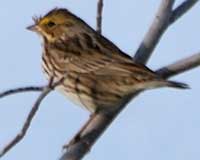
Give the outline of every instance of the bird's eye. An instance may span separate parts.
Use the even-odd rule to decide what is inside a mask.
[[[54,22],[50,21],[47,23],[47,24],[48,27],[52,27],[56,25]]]

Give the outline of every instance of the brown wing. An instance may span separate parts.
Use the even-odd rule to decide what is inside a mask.
[[[124,96],[137,91],[140,89],[148,88],[145,85],[146,82],[154,82],[155,77],[152,73],[145,69],[143,70],[139,67],[137,65],[125,63],[113,63],[108,64],[104,67],[99,68],[95,70],[85,73],[70,72],[69,74],[71,79],[74,79],[74,87],[76,91],[76,95],[78,96],[80,102],[88,109],[93,112],[98,109],[102,109],[111,110],[114,108],[110,106],[117,106],[120,102]]]
[[[97,84],[95,84],[97,91],[101,90],[103,92],[111,92],[117,95],[122,96],[134,91],[135,87],[135,91],[139,89],[144,89],[145,87],[140,86],[144,84],[147,82],[155,81],[161,79],[151,71],[146,68],[146,67],[134,64],[135,63],[110,62],[103,67],[103,66],[95,70],[80,75],[80,77],[86,77],[93,80]]]
[[[80,51],[80,55],[72,56],[71,61],[70,61],[64,65],[66,65],[65,67],[67,71],[73,71],[86,74],[93,74],[96,76],[111,77],[115,78],[118,77],[123,77],[121,76],[128,78],[132,77],[133,79],[143,81],[158,77],[157,76],[153,71],[152,71],[145,66],[134,62],[132,58],[120,51],[115,48],[112,51],[112,48],[106,49],[102,47],[98,47],[96,48],[91,48],[88,50],[84,50]]]
[[[95,33],[96,37],[89,35],[91,34],[82,33],[80,37],[73,37],[68,40],[64,46],[62,43],[53,44],[57,46],[52,46],[49,51],[53,57],[52,60],[54,61],[55,67],[59,68],[68,73],[71,72],[76,72],[77,74],[81,74],[81,76],[89,76],[87,77],[93,76],[97,82],[98,81],[109,83],[109,81],[118,84],[119,89],[125,87],[130,88],[130,85],[134,86],[133,85],[158,78],[155,73],[150,70],[146,67],[142,65],[135,63],[130,56],[126,55],[111,42],[102,36],[96,34]]]
[[[107,40],[102,40],[102,36],[98,41],[96,40],[88,40],[92,37],[84,36],[80,37],[87,37],[84,42],[88,42],[84,45],[80,45],[79,39],[71,39],[71,41],[61,49],[57,50],[58,46],[51,48],[50,51],[56,53],[55,57],[51,59],[58,60],[60,61],[54,63],[60,65],[59,69],[60,68],[64,69],[67,73],[74,72],[81,75],[80,77],[89,77],[98,82],[100,87],[101,83],[103,84],[116,85],[117,92],[120,91],[122,95],[128,93],[131,88],[130,86],[134,86],[135,84],[142,83],[153,80],[158,78],[156,74],[143,65],[137,64],[132,60],[132,58],[125,54],[117,48],[114,44]],[[96,43],[100,41],[102,43]],[[109,87],[105,87],[106,90]],[[100,88],[105,88],[103,86]]]
[[[92,47],[88,49],[76,47],[76,52],[75,49],[71,49],[67,48],[64,52],[61,50],[56,50],[56,48],[51,49],[51,53],[52,52],[58,53],[54,56],[59,56],[60,54],[60,57],[56,57],[53,59],[58,59],[60,63],[56,63],[59,64],[68,71],[74,71],[82,73],[87,73],[99,71],[97,72],[104,72],[108,71],[109,73],[109,70],[114,72],[119,70],[123,73],[124,72],[133,72],[135,69],[138,74],[140,70],[141,71],[153,75],[154,73],[149,69],[143,65],[135,63],[132,58],[121,51],[116,49],[116,48],[112,49],[112,47],[110,48],[106,48],[98,46],[97,48],[97,46],[92,48]],[[68,43],[68,48],[70,46]]]

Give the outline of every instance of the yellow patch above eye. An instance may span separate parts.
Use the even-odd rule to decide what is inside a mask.
[[[48,20],[50,19],[46,17],[46,18],[41,19],[41,21],[39,22],[41,25],[46,24],[48,24],[50,20]]]

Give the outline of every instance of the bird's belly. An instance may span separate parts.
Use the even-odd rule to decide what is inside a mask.
[[[93,100],[90,98],[82,98],[84,97],[80,95],[73,92],[67,91],[66,92],[66,88],[62,86],[58,86],[57,88],[56,86],[56,90],[57,90],[62,94],[69,100],[80,107],[90,111],[92,113],[94,113],[96,111],[96,107],[93,103]]]
[[[77,91],[71,91],[71,90],[68,86],[68,85],[66,86],[60,85],[56,87],[57,92],[58,91],[75,104],[91,112],[92,113],[94,113],[96,111],[97,107],[94,103],[93,99],[91,98],[93,97],[90,97],[78,94],[79,93],[74,93]],[[59,81],[62,76],[54,76],[54,82]],[[50,78],[50,77],[48,73],[44,71],[44,74],[48,81]],[[68,83],[70,83],[68,79],[66,79],[65,81],[66,85]],[[51,70],[48,70],[49,73],[51,73]]]

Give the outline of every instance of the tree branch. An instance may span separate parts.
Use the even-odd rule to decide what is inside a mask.
[[[1,93],[0,94],[0,98],[4,98],[3,97],[18,93],[27,92],[39,92],[43,91],[44,87],[45,86],[38,87],[40,86],[30,86],[26,87],[22,87],[8,90]]]
[[[136,53],[134,57],[134,60],[140,63],[146,64],[147,61],[150,57],[154,49],[158,43],[165,30],[167,29],[168,25],[169,19],[172,13],[172,9],[174,2],[174,0],[162,0],[162,1],[155,17],[152,24],[149,29],[144,38]]]
[[[175,63],[171,64],[156,71],[158,74],[165,78],[169,78],[170,77],[181,73],[187,71],[196,67],[200,65],[200,52],[199,52],[195,54],[182,60],[180,60]]]
[[[172,12],[172,7],[174,3],[174,0],[162,0],[161,4],[156,15],[154,20],[151,26],[145,36],[136,53],[134,57],[134,60],[140,63],[146,64],[152,53],[159,41],[163,34],[167,29],[169,26],[175,22],[194,6],[198,1],[199,0],[186,0],[175,9]]]
[[[102,20],[103,6],[103,0],[99,0],[97,4],[97,14],[96,25],[96,29],[99,34],[103,33],[102,32]]]
[[[138,92],[133,95],[128,96],[130,97],[125,97],[123,101],[119,106],[119,107],[115,112],[108,114],[110,115],[100,113],[93,116],[92,119],[89,124],[85,129],[85,130],[80,133],[80,139],[76,143],[69,145],[67,149],[65,150],[63,154],[59,160],[79,160],[83,158],[86,153],[90,150],[92,146],[103,133],[105,130],[123,109],[128,104],[130,100],[136,97],[140,92]],[[196,67],[200,66],[200,53],[198,53],[192,56],[176,62],[168,66],[162,68],[156,71],[158,74],[164,77],[168,78],[184,72]]]
[[[32,120],[39,108],[40,104],[42,101],[47,95],[51,90],[51,89],[46,87],[40,95],[33,106],[23,126],[20,132],[4,147],[0,153],[0,157],[2,157],[4,155],[12,148],[23,139],[23,138],[27,132],[27,131],[30,126]]]
[[[43,87],[42,92],[37,99],[28,115],[22,128],[20,132],[0,151],[0,159],[4,155],[18,143],[23,139],[27,132],[35,115],[36,114],[43,99],[57,86],[65,79],[63,78],[62,78],[58,81],[57,82],[53,82],[53,78],[51,78],[48,85],[45,87]]]
[[[182,16],[190,9],[199,1],[197,0],[186,0],[181,4],[175,9],[174,9],[169,21],[170,24],[174,23],[176,21]]]

